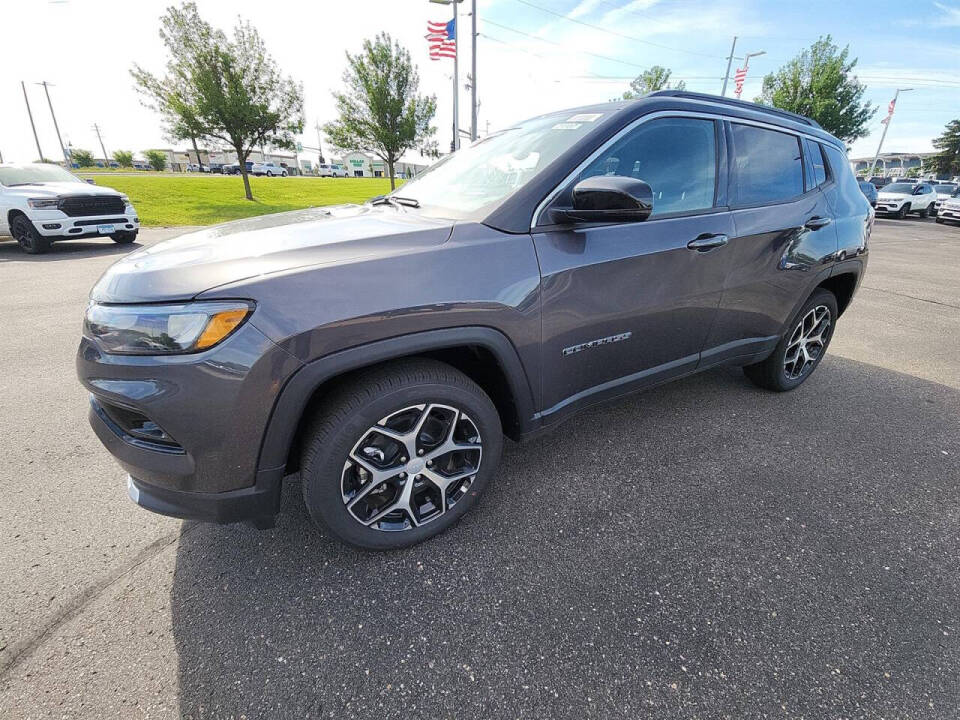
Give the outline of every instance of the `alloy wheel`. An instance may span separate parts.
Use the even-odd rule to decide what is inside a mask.
[[[353,446],[344,464],[341,476],[341,497],[350,515],[363,526],[380,531],[400,531],[412,529],[434,520],[448,511],[467,493],[479,470],[482,456],[482,443],[477,425],[460,409],[444,404],[421,404],[407,407],[389,415],[367,430]]]
[[[831,314],[829,308],[824,305],[817,305],[805,314],[791,335],[784,355],[784,371],[788,380],[796,380],[811,370],[817,360],[823,353],[831,323]]]

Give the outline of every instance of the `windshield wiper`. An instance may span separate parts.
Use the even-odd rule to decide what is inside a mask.
[[[413,198],[393,196],[391,195],[385,195],[372,198],[369,202],[373,205],[386,204],[397,206],[413,207],[416,208],[420,207],[420,202]]]

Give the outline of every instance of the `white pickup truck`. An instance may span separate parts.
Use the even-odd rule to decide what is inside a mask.
[[[901,220],[909,213],[917,213],[922,217],[936,214],[936,208],[937,194],[930,183],[895,182],[885,186],[879,191],[876,208],[876,213],[893,215]]]
[[[46,252],[54,241],[88,237],[109,236],[115,243],[125,244],[133,242],[138,235],[139,219],[135,210],[126,196],[112,189],[89,184],[59,166],[39,163],[24,164],[2,163],[0,167],[0,235],[11,235],[25,252],[35,254]]]

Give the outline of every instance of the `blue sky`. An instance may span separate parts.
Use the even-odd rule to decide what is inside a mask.
[[[854,155],[874,152],[886,107],[897,87],[913,87],[914,91],[902,94],[884,150],[922,151],[930,149],[930,142],[948,121],[960,117],[960,0],[861,1],[747,2],[672,0],[500,0],[489,3],[480,17],[490,21],[480,25],[494,47],[518,55],[517,46],[554,58],[553,75],[572,74],[564,63],[578,65],[584,76],[581,93],[599,99],[616,96],[640,67],[657,64],[672,68],[676,78],[685,78],[688,90],[719,92],[732,37],[738,35],[737,54],[766,50],[766,55],[751,59],[750,74],[742,97],[752,99],[759,94],[762,76],[778,68],[822,35],[830,34],[839,46],[849,45],[852,56],[858,58],[857,72],[867,87],[866,98],[880,108],[870,126],[873,135],[854,144]],[[595,55],[611,56],[620,62],[602,59]],[[526,32],[543,40],[529,38],[516,31]],[[562,19],[544,10],[567,16]]]
[[[718,93],[733,34],[739,35],[738,53],[766,50],[766,55],[753,59],[743,97],[751,99],[759,93],[762,75],[779,67],[822,34],[830,34],[859,58],[858,71],[868,86],[867,97],[881,109],[870,125],[873,135],[854,144],[854,155],[872,155],[879,137],[880,120],[896,87],[914,86],[915,90],[902,96],[884,149],[923,152],[948,121],[960,117],[960,0],[910,0],[766,2],[751,0],[478,0],[478,76],[481,130],[501,127],[542,112],[607,100],[619,96],[641,69],[657,63],[669,67],[694,90]],[[32,83],[48,80],[64,141],[91,151],[99,146],[92,125],[100,125],[107,151],[172,146],[163,136],[155,113],[143,107],[128,76],[133,62],[161,71],[166,54],[157,34],[159,18],[171,0],[3,0],[6,58],[29,58],[29,62],[6,62],[0,72],[0,92],[7,102],[0,116],[0,150],[6,160],[30,161],[37,156],[19,81],[25,80],[45,156],[57,157],[57,140],[42,89]],[[306,121],[303,144],[316,145],[315,124],[334,119],[333,90],[340,89],[346,51],[358,51],[364,39],[386,30],[407,47],[420,70],[422,91],[438,97],[437,136],[442,147],[450,143],[452,120],[452,61],[430,62],[425,34],[427,21],[448,19],[450,8],[420,0],[352,0],[348,3],[313,0],[196,0],[203,18],[228,30],[240,15],[257,27],[280,66],[304,85]],[[461,18],[461,127],[469,125],[469,93],[463,89],[470,47],[469,17]],[[37,29],[43,30],[43,48],[36,47]]]

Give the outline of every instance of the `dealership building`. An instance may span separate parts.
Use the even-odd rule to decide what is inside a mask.
[[[919,169],[921,173],[924,172],[924,162],[938,153],[931,152],[911,153],[881,153],[877,160],[876,172],[881,175],[902,175],[913,168]],[[861,173],[869,170],[874,157],[870,156],[865,158],[849,158],[855,173]]]

